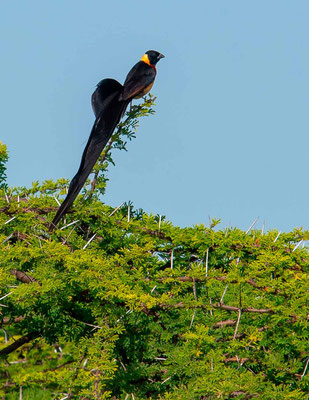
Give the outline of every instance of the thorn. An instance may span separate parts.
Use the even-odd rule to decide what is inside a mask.
[[[206,279],[208,276],[208,265],[209,253],[209,249],[208,247],[206,254],[206,260],[205,264],[206,274]]]
[[[80,221],[78,220],[76,220],[66,225],[59,229],[62,230],[63,230],[68,227]]]
[[[9,223],[15,219],[17,217],[15,216],[13,217],[4,223],[4,225],[5,225]]]
[[[235,340],[237,333],[239,325],[241,314],[241,310],[239,309],[237,322],[236,323],[235,332],[234,330],[233,340]]]
[[[68,235],[62,243],[64,246],[67,242],[67,241],[73,232],[75,230],[76,226],[74,226]]]
[[[300,245],[303,241],[304,240],[302,240],[298,242],[294,248],[292,252],[294,252]]]
[[[3,244],[7,242],[13,235],[13,233],[12,233],[1,243]]]
[[[228,232],[230,228],[230,221],[227,228],[226,227],[225,237],[227,237]]]
[[[86,249],[86,248],[93,240],[96,236],[96,232],[88,241],[85,245],[84,244],[83,250]]]
[[[220,300],[220,304],[224,303],[223,302],[224,297],[226,293],[228,286],[227,284],[222,295],[221,299]]]
[[[257,221],[258,221],[259,217],[257,217],[253,222],[247,230],[246,233],[247,235],[252,228],[253,228]]]
[[[196,308],[195,306],[193,314],[191,319],[190,328],[191,329],[193,324],[196,312]]]
[[[303,372],[301,376],[301,380],[303,378],[306,373],[306,372],[308,365],[309,361],[309,357],[307,357],[307,359],[305,367]]]
[[[14,291],[10,292],[7,294],[1,297],[0,300],[2,300],[8,296],[13,293],[13,292]]]
[[[113,212],[108,216],[111,217],[117,210],[118,212],[119,208],[126,202],[122,202],[124,203],[121,203],[118,207],[113,210]]]
[[[61,204],[58,199],[54,196],[53,196],[59,207]]]

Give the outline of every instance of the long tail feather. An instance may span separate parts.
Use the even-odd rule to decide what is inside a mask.
[[[96,88],[96,89],[92,95],[91,100],[92,107],[96,118],[100,118],[99,117],[103,110],[106,106],[106,102],[108,101],[109,96],[113,95],[117,91],[121,92],[123,90],[123,86],[117,81],[113,79],[109,78],[108,78],[99,82]]]
[[[119,96],[121,92],[118,85],[117,90],[112,92],[105,98],[101,97],[101,101],[94,107],[96,114],[98,111],[99,115],[95,122],[86,146],[83,153],[80,166],[76,174],[71,181],[67,195],[57,212],[50,226],[50,232],[54,229],[60,220],[67,211],[74,201],[82,188],[101,153],[112,135],[115,129],[127,107],[129,101],[119,101]]]

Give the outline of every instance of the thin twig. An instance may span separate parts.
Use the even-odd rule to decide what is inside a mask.
[[[98,399],[99,399],[99,393],[98,386],[99,388],[100,375],[99,370],[96,370],[94,375],[96,376],[96,379],[94,383],[95,391],[95,398]]]
[[[108,143],[97,162],[100,166],[103,164],[108,154],[112,148],[113,143],[119,138],[122,130],[125,125],[127,124],[131,117],[129,114],[128,117],[122,122],[118,124],[117,132],[113,134],[108,142]],[[96,183],[100,172],[102,170],[98,170],[94,173],[94,177],[91,183],[91,187],[89,191],[90,193],[94,193]]]
[[[74,318],[75,320],[81,323],[94,328],[97,329],[102,329],[102,327],[97,325],[92,324],[79,320],[75,318]]]
[[[4,333],[4,338],[5,344],[8,343],[8,336],[7,332],[3,327],[2,329]]]
[[[119,357],[119,361],[122,367],[125,372],[127,371],[127,369],[124,364]]]
[[[68,235],[62,243],[62,245],[64,245],[68,242],[67,241],[73,232],[75,230],[76,226],[74,226]]]
[[[195,279],[193,276],[193,292],[195,300],[197,301],[196,288]]]

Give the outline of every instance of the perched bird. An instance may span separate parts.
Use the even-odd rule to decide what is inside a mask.
[[[139,62],[135,64],[128,74],[123,85],[113,79],[104,79],[98,84],[96,89],[91,98],[92,106],[96,119],[89,138],[83,153],[79,169],[70,184],[67,195],[58,210],[50,226],[50,232],[54,229],[62,217],[67,211],[74,201],[83,186],[96,162],[115,129],[130,102],[134,99],[140,98],[149,92],[153,85],[156,75],[156,65],[159,60],[165,57],[160,53],[153,50],[149,50],[144,54]]]

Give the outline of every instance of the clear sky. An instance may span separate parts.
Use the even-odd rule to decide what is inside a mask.
[[[221,228],[230,224],[245,229],[259,216],[258,227],[265,221],[266,229],[290,230],[295,227],[309,228],[308,136],[309,94],[308,86],[309,56],[309,0],[288,1],[282,0],[223,0],[219,1],[199,0],[114,1],[94,0],[38,1],[29,0],[17,2],[2,1],[0,7],[0,37],[1,45],[0,140],[7,144],[10,154],[7,182],[11,185],[30,185],[33,180],[72,178],[76,171],[94,120],[89,100],[96,84],[103,78],[112,77],[122,82],[129,70],[147,49],[156,49],[167,56],[158,63],[158,73],[152,93],[157,96],[156,114],[142,121],[136,139],[130,143],[128,152],[117,152],[115,166],[110,169],[110,180],[104,202],[114,206],[129,200],[146,211],[166,215],[173,223],[184,226],[208,222],[208,216],[222,219]]]

